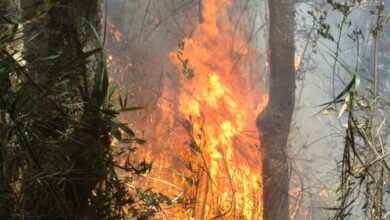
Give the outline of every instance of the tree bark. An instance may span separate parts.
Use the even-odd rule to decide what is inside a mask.
[[[289,198],[288,194],[289,184],[289,175],[287,151],[287,144],[294,107],[295,97],[294,42],[294,13],[293,0],[268,0],[270,19],[269,28],[269,42],[270,54],[269,58],[270,76],[269,101],[267,106],[264,110],[258,117],[256,123],[260,131],[261,149],[263,168],[263,210],[264,220],[283,220],[290,219],[289,212]]]

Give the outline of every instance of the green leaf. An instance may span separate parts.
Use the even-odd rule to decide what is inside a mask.
[[[338,59],[332,53],[331,55],[341,66],[347,73],[353,77],[353,90],[351,90],[355,93],[357,93],[359,89],[361,80],[360,74],[356,71],[350,68]]]
[[[110,116],[115,117],[119,114],[119,112],[113,109],[102,109],[101,112],[105,114]]]
[[[108,100],[111,100],[113,95],[115,92],[117,88],[116,86],[110,86],[108,92]]]
[[[92,56],[102,51],[102,48],[97,48],[84,52],[77,57],[76,60],[83,60],[87,59]]]
[[[124,124],[119,122],[115,119],[111,119],[111,124],[112,126],[120,128],[121,130],[131,137],[135,137],[135,133],[127,126]]]
[[[107,67],[106,60],[106,54],[104,49],[101,49],[102,53],[101,53],[99,69],[97,71],[95,78],[95,84],[92,93],[95,99],[97,105],[100,106],[104,103],[104,101],[107,97],[109,84]],[[95,38],[95,39],[99,46],[99,48],[104,48],[104,46],[99,35],[93,25],[88,21],[84,19],[83,19],[89,26]]]
[[[348,99],[355,96],[352,95],[357,93],[359,89],[361,79],[359,73],[353,70],[340,61],[332,54],[330,54],[343,68],[345,71],[353,77],[351,81],[348,84],[343,90],[343,91],[339,93],[333,101],[325,103],[319,106],[324,106],[326,107],[318,112],[320,112],[324,111],[326,109],[332,104],[341,103],[339,102],[344,102]],[[344,104],[343,107],[338,116],[340,117],[345,110],[346,110]],[[347,98],[343,99],[342,99],[345,95],[346,97]]]
[[[118,141],[121,141],[122,139],[122,135],[120,131],[117,127],[113,128],[111,130],[111,135],[115,137]]]
[[[161,193],[158,193],[160,200],[161,200],[167,204],[168,205],[172,205],[172,203],[171,199],[167,196]]]

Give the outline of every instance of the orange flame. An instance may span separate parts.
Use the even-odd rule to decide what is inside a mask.
[[[261,95],[253,91],[246,67],[257,62],[258,54],[245,39],[244,34],[237,36],[234,25],[229,19],[225,9],[231,5],[231,0],[204,0],[202,13],[203,21],[191,37],[184,39],[184,46],[181,51],[170,53],[171,60],[178,69],[185,73],[180,75],[179,90],[175,92],[178,99],[177,108],[164,99],[160,99],[160,106],[165,123],[160,125],[158,129],[164,130],[164,126],[169,126],[171,133],[167,134],[166,143],[173,149],[171,153],[178,159],[171,161],[162,158],[156,161],[156,154],[152,156],[156,164],[160,162],[165,167],[173,166],[180,174],[180,178],[168,175],[161,169],[158,177],[164,176],[186,193],[181,197],[188,200],[190,205],[179,210],[175,210],[173,215],[178,219],[208,219],[219,216],[225,219],[261,219],[261,164],[258,139],[255,124],[256,114],[265,107],[267,100],[266,95]],[[163,95],[169,97],[173,92],[166,89]],[[164,188],[159,182],[153,185],[158,188]],[[191,152],[182,148],[183,144],[190,148]],[[176,121],[180,121],[182,129],[178,128]],[[174,191],[173,187],[168,187],[168,192]],[[188,169],[181,169],[184,165]]]
[[[295,70],[299,70],[301,65],[302,59],[300,54],[298,53],[296,53],[294,57],[294,64]]]
[[[256,115],[261,112],[267,104],[268,96],[257,91],[259,75],[258,64],[259,54],[251,45],[248,39],[249,30],[245,30],[245,23],[240,23],[240,30],[237,30],[238,15],[228,15],[227,10],[232,5],[232,0],[202,0],[202,22],[190,36],[184,39],[180,50],[169,54],[171,61],[177,70],[176,80],[174,85],[169,81],[173,76],[162,78],[163,86],[157,110],[148,118],[148,122],[157,126],[148,129],[152,130],[155,139],[148,140],[150,148],[140,148],[138,152],[143,152],[147,160],[153,160],[154,167],[141,184],[168,195],[174,203],[181,203],[178,207],[165,210],[161,218],[168,219],[209,219],[213,218],[230,219],[262,219],[261,161],[258,134],[255,124]],[[116,40],[120,40],[121,36],[114,29],[113,34]],[[108,61],[113,60],[108,56]]]

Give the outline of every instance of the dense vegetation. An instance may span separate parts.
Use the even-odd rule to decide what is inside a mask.
[[[138,186],[135,182],[152,169],[151,164],[137,157],[137,148],[147,141],[139,138],[127,124],[119,121],[118,116],[123,112],[141,110],[139,106],[128,106],[128,97],[110,82],[105,47],[108,21],[103,12],[102,0],[0,0],[0,219],[152,219],[161,211],[163,202],[171,206],[172,202],[167,196]],[[343,1],[328,0],[320,7],[315,6],[309,13],[314,22],[310,33],[314,52],[320,40],[333,46],[330,55],[332,93],[330,101],[320,106],[322,113],[335,116],[342,129],[339,133],[345,141],[336,172],[340,177],[336,192],[336,201],[332,207],[321,207],[336,219],[348,219],[355,215],[366,216],[371,219],[387,219],[390,215],[389,159],[388,138],[390,125],[387,117],[389,113],[388,36],[389,32],[388,0],[370,1],[351,0]],[[265,219],[274,219],[278,212],[282,219],[289,219],[289,196],[288,188],[291,172],[287,144],[291,120],[293,120],[295,80],[301,76],[298,68],[297,76],[284,74],[294,72],[293,0],[268,0],[270,13],[269,44],[271,51],[278,51],[279,56],[270,55],[270,104],[258,120],[258,126],[263,131],[261,139],[267,146],[263,148],[264,157],[263,178],[267,181],[264,185]],[[370,18],[363,21],[358,16]],[[342,44],[347,44],[345,38],[349,39],[348,47]]]
[[[389,105],[388,96],[389,92],[387,70],[388,62],[386,49],[389,44],[387,37],[389,32],[387,15],[389,1],[370,1],[352,0],[343,2],[328,0],[325,8],[317,8],[311,14],[316,22],[318,35],[323,38],[334,43],[336,48],[332,54],[333,60],[332,68],[333,100],[323,105],[328,109],[338,108],[337,118],[345,126],[344,147],[338,170],[340,174],[340,184],[337,190],[338,194],[338,204],[330,209],[335,211],[333,219],[348,219],[355,215],[364,215],[371,219],[387,219],[390,213],[388,200],[390,195],[389,186],[389,173],[388,124]],[[329,23],[328,15],[331,13],[338,17],[337,24],[333,28]],[[346,59],[345,46],[349,44],[352,49],[349,53],[350,59]]]
[[[135,149],[135,144],[143,144],[143,140],[137,139],[131,129],[116,120],[116,116],[123,111],[138,110],[127,106],[122,99],[119,106],[112,98],[116,88],[109,85],[103,41],[100,34],[102,4],[98,1],[21,1],[21,10],[14,7],[14,2],[2,0],[0,6],[0,179],[0,219],[119,219],[127,216],[131,218],[144,219],[151,217],[158,211],[161,198],[166,199],[152,192],[128,187],[135,177],[148,171],[151,166],[146,163],[127,160],[125,164],[119,164],[116,158],[130,158]],[[114,148],[112,144],[113,140],[123,143]],[[118,176],[118,170],[122,170],[123,178]]]

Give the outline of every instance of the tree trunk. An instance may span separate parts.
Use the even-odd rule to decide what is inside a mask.
[[[294,107],[295,97],[294,52],[294,19],[293,0],[268,0],[270,17],[269,30],[269,40],[270,54],[269,58],[270,74],[269,103],[262,113],[258,117],[256,123],[260,131],[261,149],[263,168],[263,209],[264,220],[281,220],[290,219],[289,214],[289,200],[288,196],[289,182],[289,176],[287,152],[287,144]]]
[[[105,149],[110,143],[103,143],[107,138],[100,135],[109,131],[102,131],[108,128],[103,128],[99,106],[90,103],[91,95],[93,70],[97,69],[93,60],[91,65],[76,65],[65,73],[71,80],[69,85],[69,89],[74,95],[73,103],[79,103],[83,102],[87,103],[82,111],[75,112],[75,117],[79,122],[72,135],[76,141],[68,143],[64,150],[68,156],[73,165],[73,171],[68,172],[67,181],[64,181],[64,194],[67,201],[71,203],[74,208],[75,216],[86,218],[93,218],[90,213],[95,213],[97,210],[89,210],[89,206],[93,191],[96,186],[100,173],[97,173],[97,168],[101,167],[104,162]],[[61,57],[59,61],[62,66],[69,61],[78,59],[84,52],[98,47],[90,29],[87,23],[82,20],[84,19],[91,23],[98,33],[100,29],[99,14],[101,4],[101,0],[61,0],[58,5],[53,7],[49,13],[51,19],[48,24],[50,30],[59,30],[59,35],[54,37],[51,41],[50,49],[54,49],[60,52]]]
[[[56,163],[66,165],[70,164],[63,180],[53,179],[53,185],[58,186],[58,195],[63,196],[64,204],[72,217],[79,218],[88,218],[89,213],[97,211],[88,209],[93,190],[96,185],[99,174],[96,170],[105,159],[97,160],[105,156],[103,148],[110,145],[102,142],[102,130],[108,128],[102,128],[99,107],[89,103],[93,72],[96,68],[96,63],[86,63],[86,60],[80,60],[84,52],[98,47],[92,31],[85,20],[93,24],[94,28],[99,32],[100,26],[99,18],[101,6],[101,0],[69,0],[51,1],[49,11],[45,14],[39,14],[40,6],[46,3],[42,0],[20,0],[24,19],[31,21],[24,26],[25,47],[24,52],[30,77],[42,88],[49,90],[57,86],[58,91],[53,91],[52,100],[44,99],[37,99],[37,110],[36,115],[42,115],[38,122],[34,132],[38,134],[47,142],[58,142],[54,144],[47,144],[41,141],[35,141],[34,147],[41,162],[52,165]],[[35,190],[29,190],[34,193],[28,195],[30,203],[28,208],[30,213],[40,213],[47,214],[45,199],[36,195]],[[58,110],[58,106],[53,105],[53,101],[57,103],[84,103],[84,108],[75,108],[70,112],[62,112]],[[48,157],[48,150],[61,148],[61,157],[57,158],[58,162]],[[24,186],[27,190],[36,187],[41,187],[41,192],[45,192],[45,187],[37,186],[36,182],[30,182]],[[73,137],[71,141],[62,141],[61,134],[66,134]],[[68,96],[61,95],[61,90],[66,91]],[[32,86],[31,90],[36,90],[36,86]],[[41,210],[33,209],[40,206]],[[55,151],[55,156],[60,153]],[[70,117],[73,121],[69,122]]]

